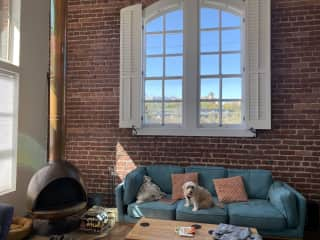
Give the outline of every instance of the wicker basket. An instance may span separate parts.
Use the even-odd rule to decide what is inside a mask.
[[[29,235],[31,233],[32,229],[32,219],[20,217],[15,217],[12,222],[8,236],[7,240],[19,240],[23,239]]]

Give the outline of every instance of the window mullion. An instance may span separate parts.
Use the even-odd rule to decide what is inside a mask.
[[[165,84],[166,66],[166,27],[165,29],[166,21],[166,15],[164,15],[163,18],[163,32],[162,36],[163,40],[162,39],[163,43],[163,68],[162,85],[162,114],[161,125],[164,126],[165,124],[165,108],[164,110],[165,104]]]
[[[199,39],[198,35],[199,27],[199,2],[194,0],[185,0],[184,3],[184,69],[184,102],[183,106],[184,110],[184,124],[186,128],[194,129],[197,128],[198,122],[199,89],[199,63],[198,65],[199,57],[194,57],[199,55]]]
[[[222,80],[222,14],[220,9],[219,12],[219,76],[220,74],[219,81],[219,125],[222,126],[222,86],[223,88],[222,83],[223,85]]]

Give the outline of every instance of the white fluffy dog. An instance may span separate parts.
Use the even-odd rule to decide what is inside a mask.
[[[205,209],[210,208],[214,206],[214,202],[211,195],[208,190],[198,185],[191,181],[187,181],[189,182],[184,183],[183,188],[182,186],[185,199],[185,207],[189,207],[192,203],[193,207],[192,211],[196,211],[200,209]]]

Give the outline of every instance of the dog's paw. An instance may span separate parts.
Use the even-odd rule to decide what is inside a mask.
[[[189,207],[190,205],[191,204],[186,204],[188,203],[184,204],[185,207]]]
[[[194,211],[194,212],[199,210],[197,209],[199,208],[193,208],[192,211]]]

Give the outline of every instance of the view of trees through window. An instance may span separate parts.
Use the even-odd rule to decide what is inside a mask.
[[[241,59],[241,17],[218,9],[203,7],[200,9],[199,48],[199,80],[195,79],[199,84],[199,114],[198,118],[201,125],[217,125],[221,126],[231,124],[240,124],[242,121],[242,82]],[[144,111],[143,122],[147,125],[153,125],[182,124],[183,99],[183,11],[178,9],[152,19],[145,25],[144,90]]]

